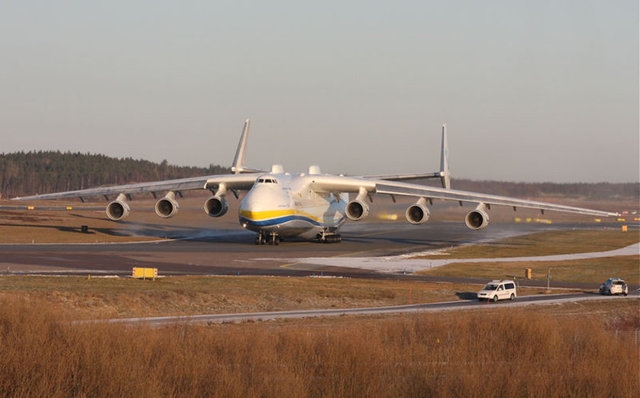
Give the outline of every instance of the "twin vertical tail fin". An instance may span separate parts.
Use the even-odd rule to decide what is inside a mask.
[[[233,162],[233,164],[231,168],[233,173],[238,174],[244,171],[245,155],[246,151],[247,139],[250,123],[249,118],[245,122]]]
[[[234,174],[261,171],[259,170],[245,168],[245,158],[250,122],[248,118],[244,124],[241,136],[238,145],[231,169]],[[443,188],[447,189],[451,188],[450,174],[448,157],[449,157],[448,143],[447,139],[446,124],[442,124],[442,131],[441,155],[440,164],[440,171],[431,177],[439,177]],[[398,180],[402,178],[394,178]]]
[[[241,174],[239,173],[250,171],[245,168],[245,157],[250,121],[251,120],[247,119],[244,124],[244,125],[238,145],[233,162],[231,169],[234,174]]]
[[[250,126],[250,121],[251,120],[247,119],[244,124],[243,128],[236,152],[233,163],[231,169],[234,174],[249,173],[261,173],[265,172],[264,170],[249,168],[245,167],[245,157],[247,145],[249,128]]]
[[[439,174],[441,182],[443,188],[447,189],[451,188],[449,164],[448,158],[449,154],[447,137],[446,128],[446,124],[442,124],[442,136],[441,151],[440,170]]]

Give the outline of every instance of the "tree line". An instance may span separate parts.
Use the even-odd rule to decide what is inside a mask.
[[[211,164],[207,167],[192,167],[169,165],[166,160],[158,163],[130,158],[117,158],[96,154],[53,151],[31,151],[0,154],[0,198],[82,189],[100,186],[180,178],[196,176],[226,173],[230,172],[229,168]],[[640,183],[523,183],[492,181],[478,181],[462,179],[454,179],[452,185],[457,189],[527,198],[558,195],[592,199],[636,198],[640,197]]]
[[[609,183],[605,182],[591,183],[553,183],[549,182],[535,183],[492,181],[460,180],[453,180],[452,185],[457,189],[471,191],[488,193],[505,196],[513,196],[523,198],[529,198],[533,199],[541,197],[552,197],[550,196],[581,198],[593,200],[612,199],[619,199],[640,198],[640,183],[636,182],[632,183]]]
[[[166,160],[158,163],[130,158],[116,158],[98,154],[62,152],[58,151],[31,151],[0,154],[0,194],[2,198],[89,188],[99,186],[189,177],[193,176],[225,173],[229,173],[229,168],[211,164],[207,167],[190,167],[170,165]]]

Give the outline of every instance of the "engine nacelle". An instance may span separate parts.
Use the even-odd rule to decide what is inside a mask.
[[[347,203],[345,210],[345,214],[347,218],[353,221],[357,221],[362,219],[366,217],[369,213],[369,207],[366,203],[361,200],[357,199]]]
[[[126,201],[126,197],[124,194],[120,194],[116,199],[108,204],[106,208],[106,213],[108,218],[114,221],[119,221],[125,218],[129,215],[130,211],[130,207]]]
[[[161,199],[156,202],[155,207],[155,211],[158,216],[164,218],[169,218],[174,216],[178,213],[179,205],[175,198],[174,192],[169,192]]]
[[[408,207],[405,214],[406,219],[412,224],[416,225],[425,223],[430,217],[430,212],[426,206],[426,199],[421,198],[417,203]]]
[[[480,204],[476,209],[468,213],[465,218],[465,223],[467,227],[473,230],[477,230],[485,228],[489,223],[489,216],[487,212],[486,206],[484,204]]]
[[[214,197],[207,199],[204,204],[204,210],[209,216],[214,217],[220,217],[224,215],[228,211],[228,206],[227,202],[223,196],[214,196]]]

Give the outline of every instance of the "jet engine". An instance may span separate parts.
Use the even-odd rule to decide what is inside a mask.
[[[365,203],[365,199],[367,196],[367,190],[363,187],[361,187],[357,196],[354,200],[347,203],[345,210],[345,214],[347,218],[353,221],[357,221],[362,219],[366,217],[369,213],[369,206]]]
[[[369,206],[363,201],[356,199],[346,204],[345,213],[346,217],[353,221],[357,221],[362,219],[366,217],[369,213]]]
[[[206,200],[204,204],[204,210],[209,216],[214,217],[218,217],[222,216],[226,213],[228,209],[228,205],[226,200],[225,200],[224,196],[215,196]]]
[[[430,217],[430,212],[427,207],[425,198],[420,198],[416,203],[408,207],[405,213],[406,219],[412,224],[416,225],[421,224],[427,221]]]
[[[175,192],[168,192],[165,196],[156,202],[155,207],[155,211],[158,216],[164,218],[169,218],[174,216],[178,213],[179,205],[175,198]]]
[[[487,212],[487,208],[485,204],[481,203],[476,207],[476,209],[468,213],[465,218],[465,223],[467,227],[473,230],[477,230],[485,228],[489,223],[489,216]]]
[[[119,194],[117,198],[113,201],[108,204],[106,208],[106,213],[109,219],[115,221],[119,221],[125,218],[129,215],[130,211],[130,207],[126,201],[127,199],[124,194]]]

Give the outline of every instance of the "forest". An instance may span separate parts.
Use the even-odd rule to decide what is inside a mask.
[[[0,200],[20,196],[83,189],[99,186],[190,177],[194,176],[226,173],[230,172],[230,168],[211,164],[207,167],[193,167],[169,165],[166,160],[160,163],[128,158],[117,158],[96,154],[53,151],[32,151],[0,154]],[[457,189],[489,193],[500,195],[532,198],[544,196],[565,196],[592,199],[638,198],[640,191],[640,182],[622,183],[526,183],[491,181],[477,181],[454,178],[451,185]]]
[[[0,197],[5,199],[17,196],[83,189],[99,186],[161,180],[213,174],[228,173],[230,168],[210,164],[207,168],[201,167],[190,167],[169,165],[166,160],[160,163],[128,158],[115,158],[102,155],[52,151],[32,151],[0,154]]]

